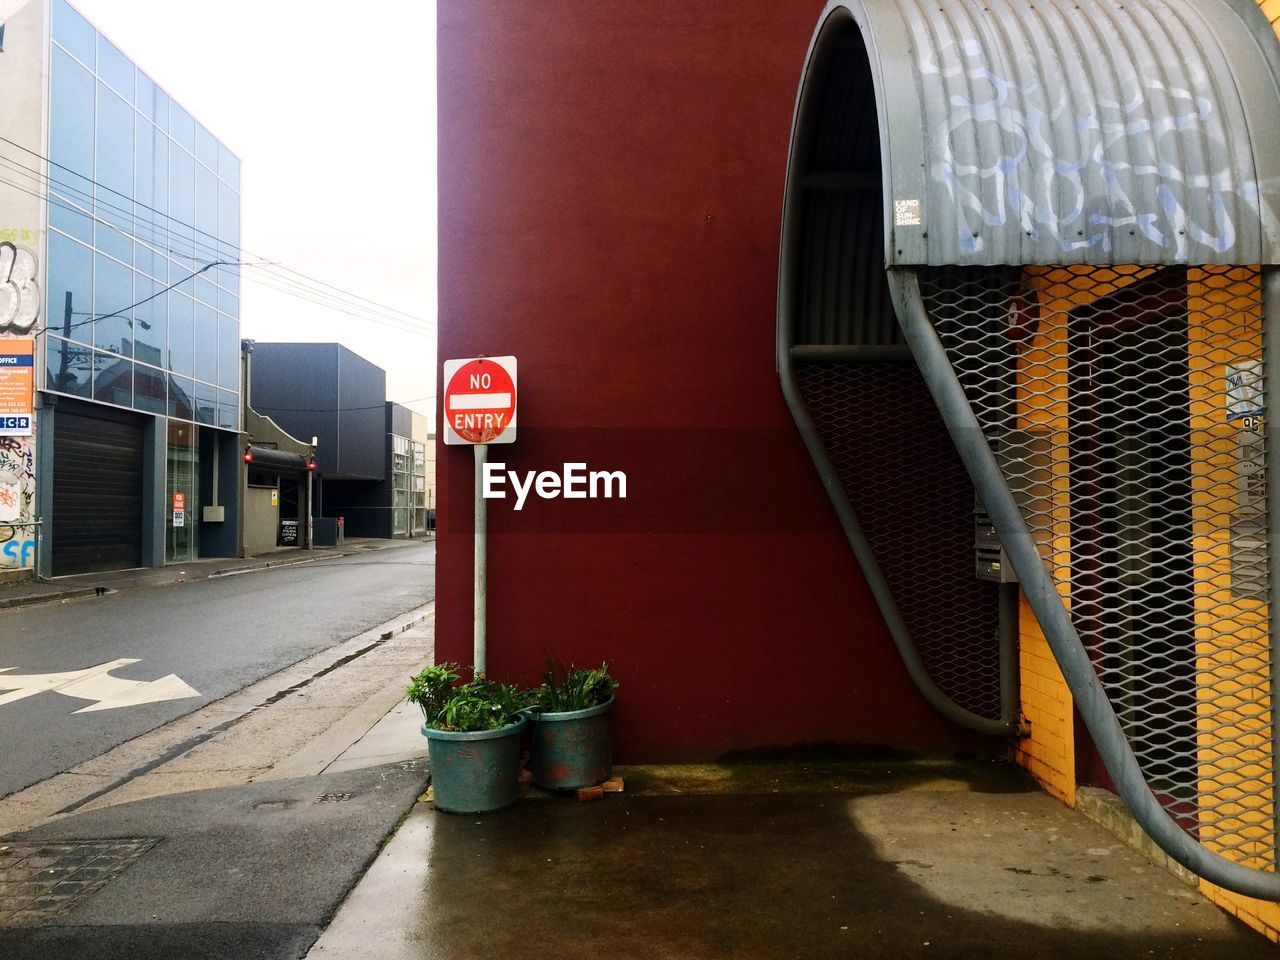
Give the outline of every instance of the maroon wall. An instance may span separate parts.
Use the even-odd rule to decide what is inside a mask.
[[[627,761],[706,759],[733,749],[817,741],[870,742],[916,748],[973,746],[975,741],[942,720],[919,698],[903,669],[782,400],[773,363],[778,234],[790,121],[800,69],[822,2],[648,0],[439,0],[440,358],[513,353],[520,362],[519,442],[491,453],[514,469],[556,469],[571,460],[628,473],[627,500],[532,501],[518,514],[509,501],[489,501],[489,673],[521,682],[535,681],[548,654],[585,664],[611,658],[622,685],[616,730],[618,756]],[[471,450],[439,447],[438,658],[468,663],[471,656]]]

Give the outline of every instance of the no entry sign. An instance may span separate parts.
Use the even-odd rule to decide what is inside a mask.
[[[446,444],[470,444],[511,443],[515,441],[517,406],[517,364],[514,355],[445,361],[443,368],[444,395],[443,406]]]

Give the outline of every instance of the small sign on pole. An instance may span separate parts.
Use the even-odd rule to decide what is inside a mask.
[[[443,368],[443,404],[444,438],[447,445],[471,444],[474,452],[474,617],[473,668],[475,676],[482,677],[486,672],[486,540],[487,526],[486,505],[483,496],[483,477],[489,443],[513,443],[516,437],[517,403],[517,362],[514,356],[471,358],[445,361]]]

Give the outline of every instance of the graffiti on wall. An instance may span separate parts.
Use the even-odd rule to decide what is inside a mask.
[[[37,281],[37,258],[28,248],[16,246],[7,240],[0,240],[0,332],[23,334],[32,330],[39,313],[41,297]]]
[[[984,248],[980,228],[1016,224],[1030,239],[1050,238],[1064,252],[1093,248],[1109,254],[1113,229],[1129,229],[1185,262],[1199,246],[1221,255],[1235,246],[1237,235],[1231,209],[1259,209],[1257,181],[1240,182],[1229,168],[1214,169],[1202,144],[1221,139],[1211,78],[1187,64],[1173,71],[1153,66],[1148,75],[1114,60],[1117,97],[1107,100],[1065,83],[1055,91],[1036,83],[1021,85],[996,71],[979,41],[971,40],[947,45],[921,62],[927,94],[949,104],[949,127],[931,175],[946,190],[956,212],[961,250],[976,254]],[[1204,210],[1193,215],[1179,199],[1190,187],[1205,198]],[[983,145],[958,157],[956,144]]]
[[[34,437],[0,437],[0,567],[31,567],[34,561],[35,543],[35,528],[30,525],[35,513]]]

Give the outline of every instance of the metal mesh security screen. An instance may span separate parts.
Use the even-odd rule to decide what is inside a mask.
[[[922,274],[922,290],[931,320],[1153,792],[1178,825],[1210,848],[1252,867],[1275,869],[1274,788],[1264,451],[1261,281],[1257,268],[1072,267],[1013,270],[941,269]]]
[[[977,579],[974,572],[974,489],[914,363],[908,358],[903,362],[821,362],[796,364],[796,378],[805,403],[930,677],[952,701],[979,716],[993,720],[1001,719],[998,585]]]

